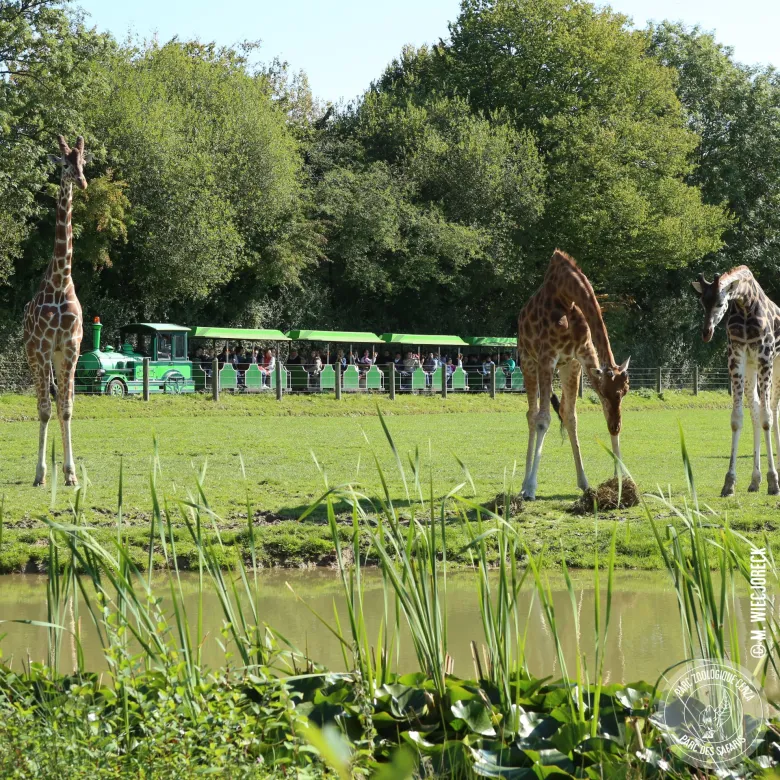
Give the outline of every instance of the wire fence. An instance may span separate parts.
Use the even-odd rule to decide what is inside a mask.
[[[280,364],[279,379],[284,393],[335,394],[338,376],[339,393],[375,393],[392,394],[389,366],[350,365],[340,368],[332,364]],[[439,394],[443,392],[442,373],[446,373],[446,393],[493,393],[491,371],[481,366],[468,365],[462,369],[443,366],[432,372],[423,370],[421,366],[402,367],[393,372],[396,393]],[[697,393],[701,391],[731,391],[728,369],[645,367],[631,365],[629,371],[630,391],[643,390],[660,393],[669,390]],[[79,370],[76,379],[76,393],[126,396],[143,395],[143,372],[140,364],[131,368],[118,366],[106,373],[97,367]],[[276,392],[277,378],[274,366],[219,365],[219,391],[236,393]],[[149,379],[150,394],[164,393],[213,392],[212,366],[195,362],[188,371],[159,371],[157,366]],[[32,379],[26,360],[6,357],[0,364],[0,393],[24,393],[33,391]],[[510,372],[499,366],[495,366],[495,393],[525,392],[521,369]],[[580,394],[592,389],[587,378],[583,377]]]

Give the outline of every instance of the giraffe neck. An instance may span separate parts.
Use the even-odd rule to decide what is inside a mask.
[[[72,252],[72,230],[71,221],[73,180],[66,176],[63,169],[57,205],[54,253],[44,281],[56,289],[64,289],[71,280]]]
[[[614,368],[616,365],[605,324],[601,312],[601,308],[589,281],[577,264],[566,254],[556,250],[551,261],[549,273],[554,292],[566,301],[573,301],[581,310],[588,324],[592,340],[598,355],[602,367]]]

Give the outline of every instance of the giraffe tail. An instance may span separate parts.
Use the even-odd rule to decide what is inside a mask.
[[[561,423],[563,422],[560,412],[560,400],[554,392],[551,395],[551,404]]]
[[[560,401],[557,395],[553,392],[551,395],[551,404],[560,421],[560,432],[562,442],[565,438],[566,432],[563,419],[560,412]]]
[[[56,402],[57,400],[57,388],[56,383],[54,377],[53,370],[50,374],[50,379],[49,390],[53,400]]]

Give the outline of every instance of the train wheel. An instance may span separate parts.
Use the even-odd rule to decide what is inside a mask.
[[[106,394],[112,396],[119,397],[123,397],[126,393],[124,385],[122,381],[118,379],[112,379],[108,384],[106,390]]]

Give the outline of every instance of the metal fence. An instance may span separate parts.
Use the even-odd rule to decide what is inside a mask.
[[[442,368],[433,373],[425,372],[418,366],[414,371],[396,370],[392,374],[395,386],[391,388],[389,367],[351,365],[344,369],[332,364],[279,365],[280,372],[263,370],[248,372],[240,366],[232,371],[219,371],[219,391],[235,393],[277,393],[277,380],[285,393],[331,394],[369,393],[439,395],[443,393],[508,393],[525,391],[520,370],[508,375],[499,365],[493,372],[484,372],[481,367],[469,366],[464,371],[446,372],[446,388],[442,383]],[[699,369],[696,365],[686,369],[663,367],[644,367],[632,365],[629,370],[631,391],[642,390],[659,393],[669,390],[697,393],[701,391],[731,391],[728,369]],[[7,357],[0,362],[0,393],[31,392],[34,385],[25,359]],[[213,394],[214,386],[211,368],[204,371],[202,381],[196,385],[198,391]],[[152,392],[175,393],[182,390],[174,383],[152,387]],[[584,376],[580,390],[581,395],[590,390],[590,384]],[[94,392],[111,394],[103,382]],[[77,392],[90,392],[90,387],[81,382]]]

